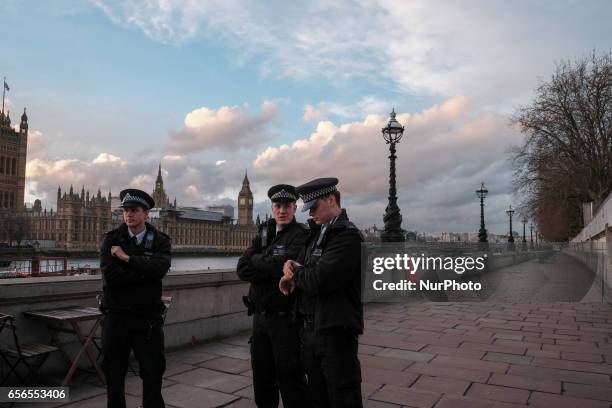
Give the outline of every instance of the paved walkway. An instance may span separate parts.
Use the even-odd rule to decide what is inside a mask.
[[[563,267],[572,261],[560,255],[549,262],[519,265],[496,272],[486,278],[495,288],[488,300],[472,302],[420,302],[366,305],[366,331],[360,339],[360,357],[363,375],[362,390],[366,407],[378,408],[405,407],[449,408],[512,407],[612,407],[612,307],[602,303],[578,303],[593,280],[576,266]],[[254,407],[251,374],[247,344],[248,333],[234,337],[169,353],[163,393],[169,407]],[[67,407],[106,407],[104,387],[80,376],[71,387],[72,402]],[[139,378],[130,376],[126,390],[129,408],[139,406],[141,387]],[[521,303],[502,303],[517,298]]]
[[[612,308],[600,303],[538,303],[518,304],[479,302],[475,303],[422,303],[371,305],[366,308],[366,332],[360,339],[360,355],[363,371],[362,389],[366,407],[434,407],[438,408],[485,407],[610,407],[612,403]],[[248,334],[169,353],[163,393],[167,404],[172,407],[254,407],[247,342]],[[81,377],[71,388],[73,402],[68,407],[105,407],[106,400],[102,386]],[[128,407],[138,407],[141,387],[139,378],[132,376],[127,380]],[[45,405],[31,404],[37,408]]]

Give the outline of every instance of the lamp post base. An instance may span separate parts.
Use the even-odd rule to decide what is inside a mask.
[[[384,242],[405,242],[405,234],[401,231],[385,231],[381,233],[381,241]]]
[[[482,243],[486,243],[488,242],[487,235],[488,235],[486,229],[481,228],[479,231],[478,238],[479,236],[479,242]]]

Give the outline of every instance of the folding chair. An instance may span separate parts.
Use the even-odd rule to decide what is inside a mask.
[[[58,347],[35,343],[24,345],[20,344],[17,334],[17,329],[13,316],[0,314],[0,329],[7,327],[11,329],[13,341],[13,346],[4,347],[0,348],[0,357],[4,360],[8,367],[8,371],[0,381],[0,385],[5,384],[13,373],[19,381],[19,385],[25,386],[33,379],[37,376],[38,372],[50,353],[57,351]],[[21,364],[27,368],[27,373],[24,377],[19,373],[18,368]]]
[[[166,315],[172,304],[173,297],[171,296],[162,296],[161,299],[164,304],[165,308],[162,314],[163,321],[165,324]]]

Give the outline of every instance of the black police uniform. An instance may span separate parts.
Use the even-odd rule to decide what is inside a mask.
[[[357,408],[362,406],[360,362],[357,355],[358,349],[358,337],[363,331],[363,310],[361,300],[361,277],[360,252],[363,239],[359,230],[347,217],[346,212],[343,208],[341,214],[328,224],[321,226],[309,220],[311,234],[298,260],[303,265],[294,269],[294,280],[299,290],[297,306],[303,322],[301,334],[302,346],[301,354],[303,363],[307,373],[309,386],[315,407],[338,407]],[[314,181],[317,187],[314,200],[328,194],[331,189],[330,184],[336,185],[338,179],[319,179]],[[313,205],[312,200],[307,200],[306,209]],[[302,195],[298,186],[298,192]]]
[[[306,389],[305,375],[299,359],[299,328],[292,317],[292,311],[295,300],[294,296],[283,296],[278,287],[285,261],[289,259],[295,260],[304,244],[308,231],[305,226],[296,222],[295,218],[279,232],[276,232],[276,221],[272,219],[263,224],[259,233],[254,239],[251,245],[238,261],[237,272],[240,279],[251,283],[246,301],[250,314],[254,314],[251,342],[251,358],[255,403],[259,408],[278,407],[280,391],[284,407],[291,408],[310,407]],[[297,199],[292,186],[285,186],[293,190],[292,202]],[[269,196],[275,191],[273,186]]]
[[[165,406],[161,393],[162,378],[165,367],[163,325],[162,314],[164,310],[164,305],[161,299],[162,291],[162,279],[169,269],[171,260],[171,244],[168,236],[147,223],[144,238],[139,245],[136,241],[136,237],[130,237],[127,226],[124,222],[120,227],[107,233],[101,247],[100,263],[103,277],[103,291],[102,310],[105,315],[102,331],[103,367],[107,382],[108,408],[122,408],[126,406],[124,392],[125,378],[131,349],[139,363],[139,370],[143,383],[143,393],[142,402],[144,408],[156,408]],[[124,262],[110,254],[111,246],[120,246],[129,257],[129,262]]]

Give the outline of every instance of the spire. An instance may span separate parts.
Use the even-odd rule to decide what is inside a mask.
[[[71,183],[69,191],[71,197],[73,194],[73,187]]]
[[[61,198],[61,188],[58,184],[57,196],[58,200]]]
[[[160,161],[158,169],[158,173],[155,185],[155,190],[163,190],[163,181],[161,169],[161,163]]]
[[[85,197],[85,192],[84,185],[82,186],[81,195],[81,196],[82,201]]]
[[[27,132],[28,128],[28,118],[26,113],[26,109],[24,106],[24,111],[21,117],[20,130],[22,132]]]
[[[97,196],[98,199],[101,199],[101,191],[102,190],[98,189]]]
[[[241,195],[247,194],[251,194],[250,186],[250,182],[248,178],[247,172],[245,170],[245,175],[242,184],[242,188],[240,192]]]
[[[90,194],[88,189],[86,192],[86,202],[89,202],[90,200]]]

